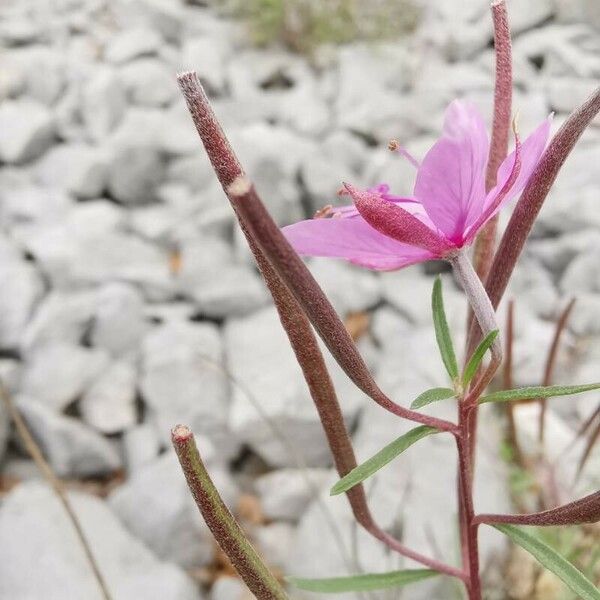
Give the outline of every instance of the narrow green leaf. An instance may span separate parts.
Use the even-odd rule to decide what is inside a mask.
[[[485,355],[485,354],[492,345],[498,335],[499,331],[497,330],[493,330],[482,340],[474,352],[464,370],[462,378],[463,382],[463,387],[466,387],[470,383]]]
[[[427,426],[418,426],[395,440],[381,450],[368,460],[356,467],[334,485],[329,493],[332,495],[337,495],[347,491],[371,476],[384,466],[390,462],[414,443],[427,436],[439,432],[435,428]]]
[[[413,569],[382,573],[319,579],[307,579],[291,577],[286,579],[294,586],[307,591],[325,593],[335,593],[369,591],[403,586],[429,578],[439,574],[435,571],[426,569]]]
[[[600,590],[591,582],[573,565],[561,556],[552,548],[537,538],[521,529],[512,525],[502,524],[497,524],[493,526],[503,533],[513,541],[531,554],[547,569],[552,572],[564,582],[581,600],[600,600]]]
[[[455,396],[455,391],[450,388],[432,388],[422,393],[412,402],[411,409],[417,409],[434,402],[446,399]]]
[[[438,276],[434,283],[432,298],[432,308],[434,325],[436,338],[442,359],[449,375],[453,381],[457,379],[458,375],[458,367],[456,358],[448,325],[443,302],[441,278]]]
[[[527,387],[501,391],[492,393],[481,397],[480,403],[491,402],[502,402],[516,400],[521,400],[543,398],[555,396],[571,395],[593,390],[600,389],[600,383],[568,386]]]

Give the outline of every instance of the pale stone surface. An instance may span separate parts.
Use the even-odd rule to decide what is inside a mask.
[[[72,598],[101,599],[98,585],[90,570],[84,554],[63,508],[52,491],[38,482],[18,485],[6,498],[0,510],[0,538],[14,543],[0,545],[0,596],[16,598]],[[73,492],[70,497],[111,593],[116,600],[124,600],[133,596],[154,600],[201,600],[202,597],[189,577],[175,565],[160,561],[134,537],[127,532],[99,498]],[[36,567],[32,577],[32,564]]]

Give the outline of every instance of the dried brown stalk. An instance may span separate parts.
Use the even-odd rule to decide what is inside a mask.
[[[44,457],[39,446],[31,434],[27,425],[15,405],[9,392],[4,383],[0,379],[0,395],[5,406],[28,453],[34,461],[41,474],[57,496],[71,522],[99,588],[102,596],[106,600],[111,600],[112,597],[83,529],[78,517],[61,482]]]

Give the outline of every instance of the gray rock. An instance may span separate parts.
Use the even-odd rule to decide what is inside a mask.
[[[253,600],[254,597],[241,580],[235,577],[221,577],[216,580],[211,589],[210,598],[212,600]]]
[[[92,147],[84,144],[66,144],[60,146],[56,146],[46,153],[36,167],[36,177],[39,183],[48,187],[56,187],[65,190],[78,198],[85,199],[95,198],[100,196],[106,184],[107,170],[106,159],[100,152]]]
[[[172,297],[172,284],[166,252],[122,230],[124,213],[110,201],[93,201],[78,205],[63,221],[50,227],[32,227],[20,232],[21,241],[39,262],[40,266],[56,288],[103,283],[114,280],[138,284],[146,296],[162,300]]]
[[[406,77],[406,53],[397,46],[384,46],[375,51],[372,47],[361,45],[352,45],[341,50],[339,56],[339,83],[335,98],[335,108],[340,126],[387,143],[393,134],[403,140],[416,133],[415,122],[415,103],[397,93]],[[364,89],[369,89],[369,94],[364,94]]]
[[[27,223],[48,223],[57,222],[65,218],[67,214],[74,204],[74,200],[62,190],[50,189],[33,185],[28,181],[24,181],[20,178],[7,177],[3,184],[4,188],[0,190],[0,208],[4,222],[17,226]]]
[[[577,304],[569,320],[569,328],[577,335],[581,336],[600,335],[600,323],[598,316],[600,309],[600,294],[580,293],[577,296]]]
[[[555,7],[555,0],[534,0],[529,2],[525,5],[521,3],[511,6],[510,15],[510,19],[511,29],[516,35],[523,31],[528,30],[540,25],[549,19],[554,15]]]
[[[155,428],[151,423],[143,423],[127,430],[123,436],[123,449],[127,471],[131,474],[156,459],[160,451],[161,443]]]
[[[309,156],[306,161],[302,164],[301,172],[302,182],[306,189],[310,197],[310,207],[313,214],[320,209],[329,204],[335,205],[339,203],[337,193],[342,185],[342,182],[353,181],[355,177],[351,170],[339,160],[332,160],[328,159],[321,154],[318,154],[313,156]]]
[[[326,155],[335,160],[339,161],[352,171],[359,172],[363,167],[365,162],[366,148],[362,140],[357,136],[343,130],[339,130],[330,134],[323,142],[322,148]]]
[[[545,366],[547,349],[549,349],[554,335],[555,323],[541,320],[531,313],[527,306],[517,303],[515,315],[516,322],[513,349],[514,362],[513,373],[513,378],[516,386],[539,385],[542,380]],[[567,333],[562,343],[568,346],[569,338]]]
[[[9,46],[17,46],[30,43],[35,41],[42,36],[43,30],[40,24],[31,19],[26,18],[18,14],[11,15],[12,19],[6,19],[0,26],[0,39]]]
[[[10,598],[73,598],[100,599],[101,595],[86,559],[63,508],[53,492],[41,484],[34,482],[20,485],[6,497],[0,510],[0,538],[14,540],[10,547],[2,543],[0,567],[0,596]],[[117,600],[140,596],[149,600],[201,600],[201,595],[190,578],[176,566],[160,561],[122,527],[100,499],[79,493],[71,493],[70,497],[112,595]],[[31,564],[37,564],[36,569],[32,572]]]
[[[343,317],[350,313],[360,312],[375,306],[381,298],[381,280],[376,274],[342,261],[338,261],[325,258],[312,259],[310,266],[311,271],[317,281],[321,286],[338,313]]]
[[[125,89],[114,71],[110,68],[102,67],[96,71],[83,87],[80,108],[82,120],[85,125],[89,138],[94,141],[99,141],[108,136],[124,115],[127,105]]]
[[[156,189],[163,179],[164,175],[164,165],[159,153],[148,148],[134,147],[125,147],[117,150],[110,161],[108,176],[108,190],[112,197],[125,204],[140,204],[152,202],[155,198]]]
[[[51,113],[42,105],[31,100],[18,100],[14,101],[5,101],[0,107],[0,129],[3,133],[0,139],[0,161],[15,164],[25,162],[42,154],[51,144],[54,134],[54,123]]]
[[[141,58],[127,64],[120,69],[119,75],[131,100],[135,104],[147,106],[163,106],[169,103],[177,94],[176,82],[172,72],[162,61],[154,58]]]
[[[267,293],[257,274],[248,267],[234,261],[229,245],[215,237],[200,238],[196,235],[194,240],[186,243],[181,247],[182,266],[178,276],[179,289],[194,300],[199,312],[210,317],[226,317],[246,314],[264,305],[267,300]]]
[[[44,297],[43,301],[39,303],[23,334],[20,339],[21,350],[26,353],[49,342],[65,342],[77,345],[82,341],[91,324],[97,305],[97,295],[95,291],[85,290],[86,291],[70,292],[52,291]]]
[[[226,39],[216,36],[195,37],[184,42],[182,50],[182,62],[183,70],[195,70],[203,83],[211,93],[223,92],[226,84],[226,63],[232,53],[231,44]]]
[[[132,286],[124,283],[115,282],[104,285],[98,292],[98,305],[94,317],[94,321],[90,331],[90,338],[94,346],[105,349],[113,355],[117,357],[135,352],[148,328],[144,314],[144,302],[142,296],[138,290]]]
[[[581,0],[580,2],[574,3],[567,0],[556,0],[558,19],[563,22],[581,22],[592,25],[600,29],[600,10],[597,3],[593,0]]]
[[[597,197],[597,189],[600,184],[600,177],[596,170],[587,168],[591,164],[595,164],[600,158],[600,145],[587,142],[584,137],[561,169],[560,175],[550,192],[538,219],[536,226],[539,231],[555,233],[578,232],[584,228],[600,228],[600,218],[592,199]]]
[[[387,305],[384,305],[373,312],[371,319],[370,330],[376,342],[381,346],[388,345],[394,340],[402,340],[404,336],[411,330],[413,326],[408,318],[399,313],[397,310]]]
[[[83,421],[98,431],[105,434],[113,434],[118,433],[134,425],[137,419],[136,396],[136,384],[137,372],[135,366],[125,361],[119,361],[113,363],[85,392],[79,403],[79,407]]]
[[[420,273],[418,267],[410,267],[410,268],[391,273],[385,273],[381,279],[384,298],[404,316],[410,321],[417,324],[430,326],[432,322],[431,302],[430,300],[434,281],[433,277],[427,277]],[[445,308],[452,331],[458,333],[463,331],[466,318],[466,301],[464,296],[455,286],[451,278],[443,277],[443,291]]]
[[[161,438],[166,444],[170,444],[170,430],[178,423],[185,423],[195,432],[207,436],[224,456],[234,456],[239,445],[226,426],[229,410],[229,392],[227,379],[222,367],[223,351],[221,338],[217,327],[206,323],[199,324],[174,321],[160,326],[146,336],[142,348],[142,377],[140,383],[143,398],[150,409]]]
[[[35,307],[42,296],[44,289],[44,284],[34,265],[17,258],[0,260],[0,286],[3,291],[0,301],[0,349],[16,349],[19,345],[26,327]]]
[[[160,559],[173,561],[186,568],[209,564],[214,558],[215,544],[212,535],[203,520],[190,493],[176,456],[172,451],[153,462],[138,469],[125,484],[118,488],[110,495],[109,502],[112,509],[131,532],[145,542]],[[230,506],[235,502],[237,491],[228,474],[222,470],[216,470],[209,464],[208,469],[225,502]],[[199,444],[202,455],[205,442],[201,439]],[[144,510],[140,510],[140,506],[145,506]],[[210,460],[210,448],[208,454]]]
[[[600,244],[595,247],[592,247],[581,253],[569,264],[562,276],[560,283],[560,287],[565,294],[578,295],[583,292],[600,293],[600,266],[597,259],[600,248]]]
[[[91,382],[105,369],[108,363],[108,355],[103,351],[81,347],[68,342],[52,341],[34,348],[26,358],[21,380],[21,392],[38,400],[50,409],[56,412],[61,411],[80,396]]]
[[[4,52],[2,57],[0,57],[0,100],[4,100],[18,96],[23,91],[25,84],[25,74],[22,68],[16,60],[8,53]]]
[[[553,110],[559,112],[570,113],[577,108],[593,93],[597,86],[597,80],[592,78],[586,79],[579,77],[553,77],[548,79],[548,95],[549,103]],[[597,118],[596,123],[600,123]]]
[[[262,123],[256,123],[233,133],[232,142],[238,152],[247,172],[251,174],[258,190],[264,199],[275,220],[282,225],[298,220],[303,216],[299,204],[299,189],[294,183],[303,160],[315,150],[312,142],[292,133],[287,128],[270,126]],[[285,153],[280,152],[282,147],[287,149]]]
[[[600,247],[600,233],[594,229],[590,228],[579,232],[575,232],[553,238],[548,238],[531,240],[529,247],[529,252],[542,263],[543,267],[550,272],[556,277],[560,277],[564,272],[568,265],[579,255],[594,252],[596,248]]]
[[[56,474],[60,477],[86,477],[110,474],[121,467],[121,461],[118,452],[110,442],[85,426],[77,419],[59,415],[31,397],[17,396],[16,404],[33,435]]]
[[[110,40],[105,49],[104,55],[107,61],[112,63],[121,64],[142,56],[157,54],[162,42],[161,36],[155,30],[141,26],[127,29],[119,32]]]
[[[63,91],[67,83],[66,64],[63,54],[45,45],[31,45],[16,50],[12,55],[18,64],[24,76],[24,86],[28,96],[48,106],[54,104]]]
[[[560,304],[558,294],[550,274],[536,261],[525,254],[519,261],[511,278],[508,292],[505,297],[512,297],[516,300],[518,308],[523,301],[531,311],[539,317],[548,319],[554,316]]]
[[[263,513],[268,519],[277,520],[297,521],[302,515],[313,500],[324,490],[325,486],[333,482],[331,471],[326,469],[289,469],[275,470],[258,478],[255,482],[255,486],[260,499],[260,503]]]
[[[253,538],[260,554],[266,564],[275,569],[283,569],[286,565],[293,546],[295,534],[294,526],[292,524],[279,522],[280,523],[272,523],[256,528],[253,532]]]
[[[235,379],[230,421],[230,430],[254,450],[269,464],[275,466],[297,466],[300,458],[309,466],[327,466],[332,459],[317,414],[294,356],[274,308],[268,307],[245,318],[228,320],[225,327],[225,339],[228,367]],[[353,422],[362,404],[362,395],[326,354],[343,412],[349,424]]]

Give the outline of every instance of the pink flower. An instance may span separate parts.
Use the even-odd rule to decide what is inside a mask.
[[[420,165],[410,157],[417,170],[413,197],[401,197],[390,194],[386,183],[363,191],[345,183],[345,190],[353,199],[354,205],[325,209],[319,213],[331,218],[315,218],[299,222],[283,228],[285,236],[298,253],[305,256],[320,256],[341,258],[375,270],[392,270],[416,263],[451,256],[473,241],[478,232],[504,205],[521,192],[535,168],[546,145],[550,128],[550,119],[546,119],[521,145],[517,135],[515,149],[503,162],[497,173],[497,186],[485,193],[485,175],[489,149],[489,142],[483,119],[472,104],[456,100],[446,110],[442,136],[427,153]]]

